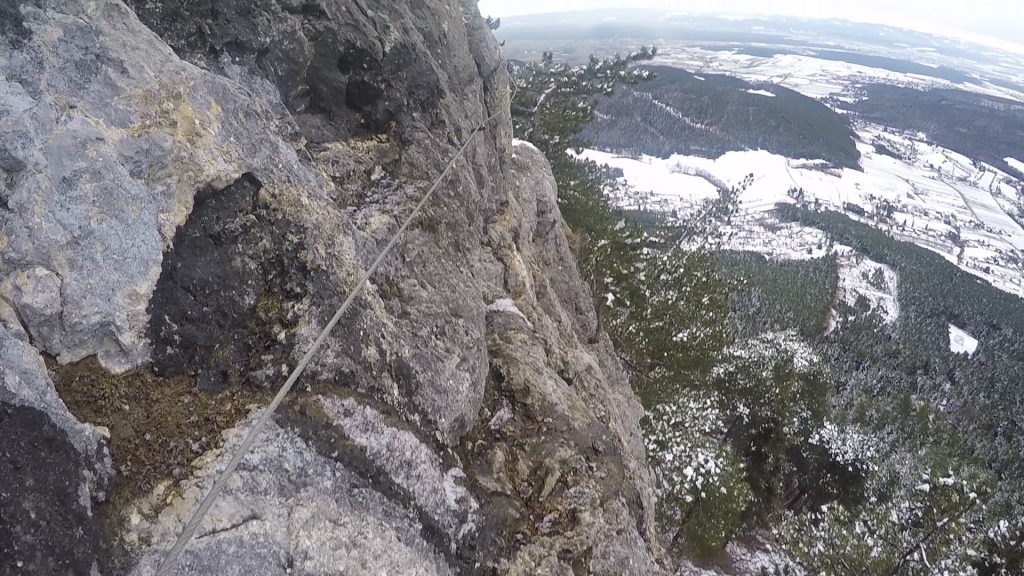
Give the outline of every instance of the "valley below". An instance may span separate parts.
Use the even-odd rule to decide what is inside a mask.
[[[1019,519],[995,522],[984,545],[968,536],[990,514],[1023,518],[1024,439],[1020,376],[1024,364],[1024,52],[887,26],[791,18],[720,18],[677,14],[599,12],[510,18],[498,32],[510,57],[532,71],[565,70],[584,78],[638,54],[633,77],[594,93],[591,115],[575,138],[552,137],[541,146],[552,159],[563,153],[576,168],[559,181],[560,193],[606,178],[603,200],[587,198],[582,214],[607,201],[616,232],[595,241],[592,285],[600,313],[628,319],[612,339],[639,342],[640,354],[678,354],[666,372],[683,381],[677,400],[637,391],[648,410],[648,449],[675,544],[685,541],[677,574],[1021,574]],[[984,497],[974,488],[957,497],[942,491],[967,487],[971,469],[994,478]],[[822,446],[842,465],[823,472],[804,469]],[[705,483],[734,499],[754,496],[741,513],[703,491]],[[603,267],[599,258],[620,258],[630,244],[642,246],[640,260]],[[740,463],[745,483],[736,484],[723,443]],[[712,343],[724,321],[729,345],[719,354]],[[677,331],[663,349],[647,331]],[[710,532],[724,544],[714,552],[701,551]],[[1005,547],[1000,560],[977,560],[987,552]],[[579,199],[559,199],[570,216]],[[816,432],[796,432],[810,416]],[[700,373],[701,358],[713,363],[709,376]],[[726,318],[714,315],[725,292]],[[679,305],[663,313],[664,299]],[[947,529],[949,540],[932,541]]]

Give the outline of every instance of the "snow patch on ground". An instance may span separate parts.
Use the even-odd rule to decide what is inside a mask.
[[[754,89],[749,89],[745,91],[751,94],[764,96],[769,97],[775,97],[775,94],[766,90]]]
[[[512,144],[514,148],[521,146],[529,148],[539,153],[539,149],[531,143],[527,141],[523,140],[516,139],[512,139]],[[513,153],[514,156],[514,150]]]
[[[1024,173],[1024,163],[1012,157],[1009,157],[1004,159],[1011,167],[1020,172]]]
[[[856,308],[859,300],[866,301],[871,310],[878,312],[885,324],[893,324],[899,316],[899,307],[897,299],[898,278],[896,272],[890,267],[876,262],[860,254],[850,253],[837,258],[839,274],[839,297],[845,303]]]
[[[752,548],[736,542],[731,542],[727,545],[726,552],[732,561],[735,574],[748,574],[752,575],[771,574],[775,568],[789,568],[789,573],[794,575],[802,573],[798,566],[779,550],[771,550],[763,538],[759,538],[758,548]]]
[[[702,200],[717,197],[718,189],[703,178],[674,171],[664,160],[648,156],[631,157],[594,150],[586,150],[579,156],[605,165],[622,170],[624,180],[636,191],[640,193],[634,198],[625,197],[616,199],[617,203],[624,208],[633,209],[658,209],[681,204],[689,205]]]
[[[979,345],[979,341],[962,329],[952,324],[949,324],[950,351],[954,353],[965,353],[972,356],[976,351]]]

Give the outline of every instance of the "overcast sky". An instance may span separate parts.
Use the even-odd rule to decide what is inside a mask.
[[[1024,42],[1024,0],[727,0],[559,0],[479,0],[480,10],[483,15],[503,16],[600,8],[657,8],[674,11],[714,14],[763,15],[775,14],[794,15],[820,18],[837,18],[865,22],[882,23],[979,41],[998,39],[1003,42],[986,42],[1007,47],[1005,43],[1015,43],[1019,49]]]

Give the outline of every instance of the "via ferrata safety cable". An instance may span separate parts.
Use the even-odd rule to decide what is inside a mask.
[[[218,475],[212,487],[204,497],[170,550],[164,556],[156,572],[155,576],[167,576],[178,560],[185,547],[192,539],[209,510],[246,454],[250,451],[267,423],[330,334],[373,275],[451,171],[458,159],[462,157],[474,137],[500,114],[500,110],[480,123],[451,158],[443,172],[437,178],[371,265],[364,273],[333,316],[292,371],[271,402],[262,411],[252,424],[242,442],[238,445],[226,466]]]

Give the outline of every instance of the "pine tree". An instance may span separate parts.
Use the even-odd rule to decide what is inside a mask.
[[[623,195],[622,185],[605,168],[577,156],[584,144],[577,135],[593,118],[597,97],[611,93],[617,84],[641,82],[654,76],[635,63],[655,57],[657,48],[642,47],[635,53],[602,60],[592,56],[586,65],[576,66],[555,63],[552,52],[545,52],[540,61],[516,68],[517,96],[513,104],[515,132],[536,145],[549,158],[558,186],[560,208],[574,235],[579,267],[590,285],[600,317],[628,367],[635,388],[648,408],[671,399],[674,395],[708,375],[728,341],[728,293],[706,242],[736,209],[737,192],[730,191],[683,219],[662,213],[641,221],[614,206],[610,198]]]
[[[529,63],[516,70],[515,79],[517,90],[515,100],[512,104],[515,134],[535,145],[550,158],[564,154],[571,148],[580,148],[582,143],[577,136],[593,118],[597,96],[611,94],[617,84],[634,83],[653,78],[651,71],[633,66],[637,62],[652,59],[657,53],[657,48],[642,46],[640,50],[625,56],[617,55],[613,58],[600,59],[592,55],[586,65],[574,66],[554,62],[554,54],[549,51],[543,53],[540,61]]]

